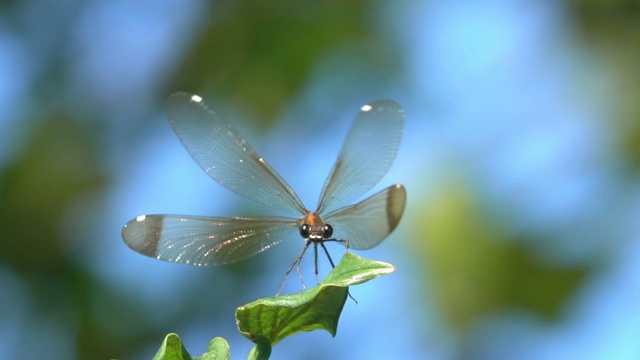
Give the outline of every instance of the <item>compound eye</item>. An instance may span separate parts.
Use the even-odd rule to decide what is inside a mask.
[[[333,234],[333,229],[331,225],[327,224],[325,224],[322,235],[324,239],[326,239],[330,238]]]
[[[308,239],[310,235],[310,226],[307,224],[302,224],[304,225],[300,226],[300,234],[303,238]]]

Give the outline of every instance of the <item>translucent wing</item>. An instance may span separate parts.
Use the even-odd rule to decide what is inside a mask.
[[[191,156],[204,171],[221,185],[238,194],[263,204],[288,212],[304,213],[305,209],[298,197],[288,184],[265,162],[242,136],[230,125],[222,121],[218,115],[207,108],[199,96],[182,93],[176,93],[169,97],[168,104],[168,116],[172,127]]]
[[[324,218],[325,222],[333,226],[335,238],[347,240],[350,248],[358,250],[365,250],[375,247],[385,239],[397,226],[402,216],[406,201],[406,190],[401,184],[395,184],[356,204],[339,209],[328,214]]]
[[[404,112],[398,104],[390,100],[378,100],[362,107],[360,112],[349,131],[336,161],[325,183],[318,203],[317,212],[329,211],[342,206],[360,197],[378,183],[387,172],[396,156],[402,136],[404,120]]]
[[[227,218],[206,217],[177,215],[147,215],[137,217],[126,224],[122,231],[122,236],[126,244],[132,249],[137,252],[150,257],[169,262],[198,265],[211,265],[226,264],[242,260],[262,252],[298,232],[297,219],[273,217],[261,218],[245,218],[241,217]]]

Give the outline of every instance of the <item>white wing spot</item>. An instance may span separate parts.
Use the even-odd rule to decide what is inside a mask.
[[[361,109],[363,112],[367,112],[371,110],[372,108],[372,106],[370,105],[365,105],[361,107]]]
[[[144,221],[146,219],[146,215],[141,215],[137,217],[136,216],[136,221],[141,222],[139,221]]]
[[[201,103],[203,99],[200,96],[196,95],[192,95],[191,97],[191,101],[199,103],[200,101]]]

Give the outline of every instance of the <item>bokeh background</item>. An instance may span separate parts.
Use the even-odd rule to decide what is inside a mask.
[[[198,94],[237,127],[312,208],[349,125],[362,104],[377,98],[392,98],[406,110],[406,133],[396,162],[377,190],[399,181],[408,188],[408,204],[399,229],[377,248],[359,255],[396,264],[396,273],[351,289],[359,304],[348,301],[335,339],[320,330],[286,339],[274,348],[273,359],[379,358],[414,359],[640,359],[640,3],[629,0],[601,1],[333,1],[323,2],[269,1],[1,1],[0,7],[0,359],[144,359],[153,357],[165,334],[176,331],[194,356],[204,352],[211,337],[222,336],[229,340],[234,358],[244,358],[252,344],[236,332],[233,309],[260,297],[272,296],[284,271],[303,245],[288,243],[234,266],[201,268],[162,263],[130,251],[120,239],[121,226],[136,215],[154,213],[213,215],[277,214],[226,191],[199,169],[182,147],[163,114],[164,101],[171,92],[188,91]],[[286,283],[290,292],[301,286],[295,276]],[[343,252],[339,247],[331,247],[335,258]],[[307,269],[306,284],[315,282]],[[313,267],[309,256],[302,266]]]

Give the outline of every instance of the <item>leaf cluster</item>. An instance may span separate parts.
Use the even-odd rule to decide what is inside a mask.
[[[349,293],[348,287],[366,282],[376,277],[388,274],[395,270],[394,266],[387,263],[366,259],[349,252],[347,252],[340,262],[318,286],[301,293],[257,300],[236,309],[236,320],[239,332],[257,345],[249,352],[248,359],[269,359],[272,347],[285,338],[300,332],[321,329],[327,330],[332,336],[336,335],[339,318]],[[225,339],[218,337],[211,340],[207,352],[197,357],[190,356],[177,334],[171,333],[166,336],[153,360],[219,360],[230,359],[230,347]]]

